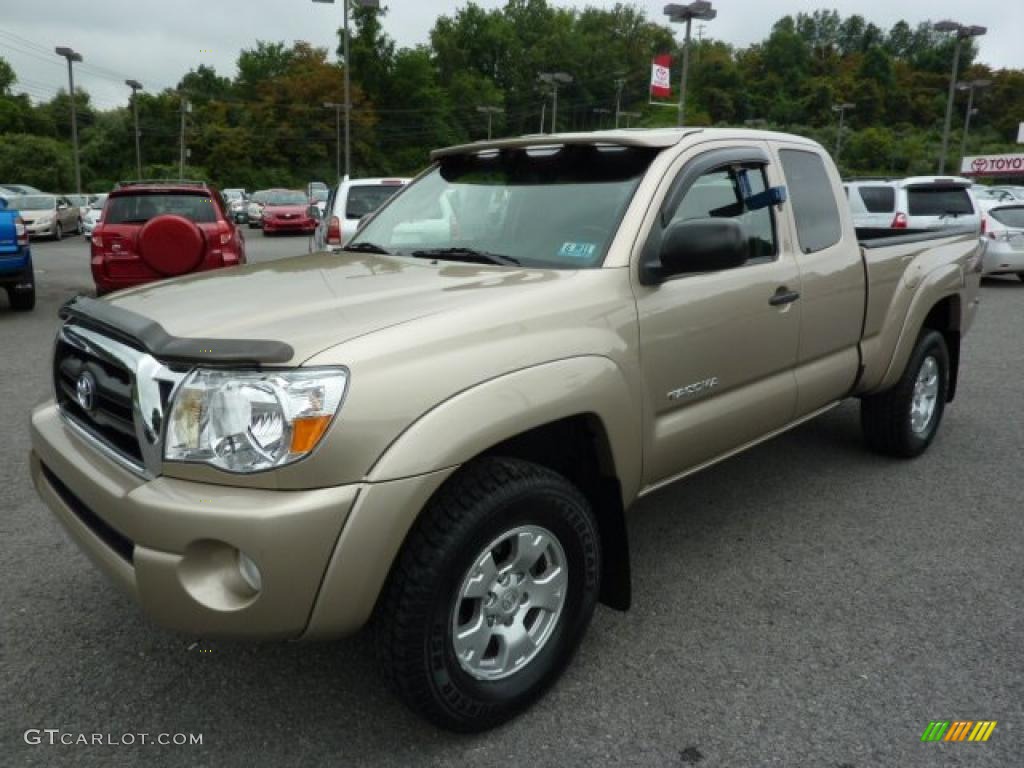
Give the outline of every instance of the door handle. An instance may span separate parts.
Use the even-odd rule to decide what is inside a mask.
[[[774,295],[769,300],[770,306],[779,306],[789,304],[796,301],[801,297],[799,291],[790,291],[787,287],[783,286],[778,288]]]

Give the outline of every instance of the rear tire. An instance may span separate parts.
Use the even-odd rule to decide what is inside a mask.
[[[54,238],[55,241],[61,241],[63,238],[63,231],[61,223],[59,221],[55,223]]]
[[[31,288],[27,290],[18,291],[12,286],[7,288],[8,297],[11,308],[16,311],[30,311],[34,309],[36,301],[36,294],[34,278],[34,269],[30,266],[27,273]]]
[[[868,447],[875,452],[905,458],[913,458],[924,452],[932,442],[942,419],[949,383],[949,354],[944,338],[938,331],[926,329],[919,338],[902,376],[895,386],[885,392],[863,397],[861,401],[861,425]]]
[[[382,593],[375,619],[377,655],[382,672],[406,705],[446,730],[480,732],[509,720],[541,696],[567,666],[592,617],[600,587],[600,544],[598,528],[586,498],[561,475],[526,461],[493,457],[471,463],[449,481],[427,506],[409,534]]]

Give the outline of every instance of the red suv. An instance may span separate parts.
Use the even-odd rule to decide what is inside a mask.
[[[98,295],[183,274],[246,263],[244,235],[227,213],[227,207],[216,188],[203,182],[183,181],[135,181],[120,183],[110,194],[92,234],[91,247],[91,268]]]

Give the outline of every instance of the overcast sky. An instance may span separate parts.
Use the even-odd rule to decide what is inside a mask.
[[[71,46],[85,57],[83,65],[76,65],[76,83],[89,91],[98,107],[105,108],[126,104],[129,90],[122,82],[128,78],[139,79],[149,91],[174,86],[189,69],[204,63],[231,77],[238,52],[260,40],[307,41],[333,50],[342,7],[303,0],[139,0],[130,3],[125,0],[3,0],[0,12],[0,54],[12,64],[19,79],[16,89],[29,92],[35,99],[47,99],[67,83],[66,64],[52,52],[55,45]],[[885,29],[904,18],[913,26],[921,20],[946,18],[988,26],[989,34],[980,40],[980,60],[998,68],[1024,68],[1024,50],[1019,39],[1024,26],[1024,3],[1019,0],[939,0],[894,2],[883,0],[713,0],[719,17],[708,25],[705,34],[741,47],[766,38],[774,21],[784,15],[833,6],[844,16],[857,13]],[[437,15],[451,14],[465,3],[451,0],[383,0],[390,10],[384,22],[387,32],[403,46],[426,42]],[[645,8],[650,18],[661,19],[665,0],[636,0],[635,5]],[[614,0],[552,1],[555,5],[613,7]],[[486,8],[502,7],[505,0],[476,0]]]

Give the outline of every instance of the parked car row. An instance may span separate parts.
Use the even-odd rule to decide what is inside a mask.
[[[901,179],[849,180],[844,185],[855,225],[860,229],[914,231],[926,231],[951,227],[973,227],[988,241],[982,268],[986,275],[1015,274],[1024,282],[1024,187],[1004,186],[993,187],[974,184],[967,178],[930,176]]]

